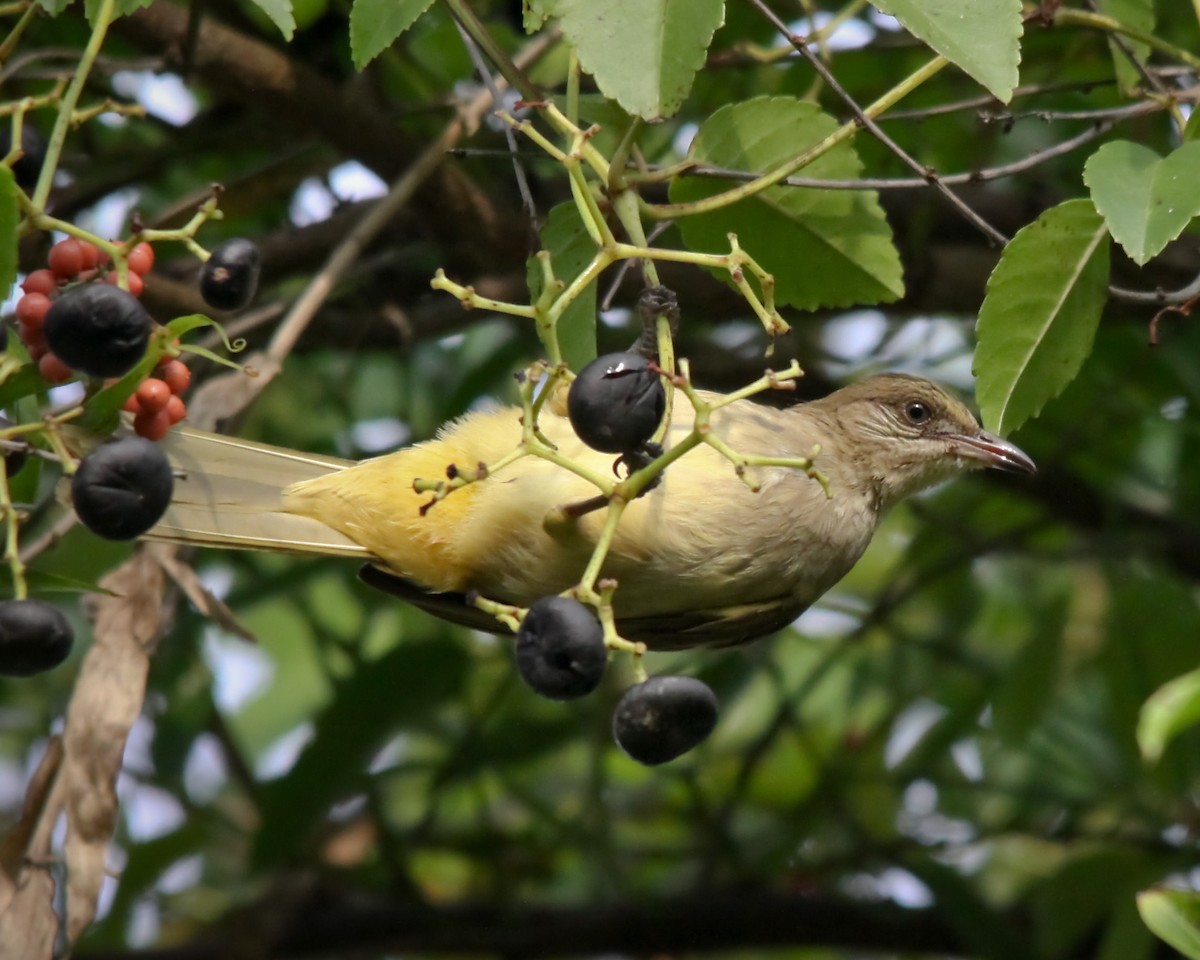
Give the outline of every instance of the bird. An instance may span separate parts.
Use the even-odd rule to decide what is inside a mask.
[[[965,404],[928,379],[886,372],[850,384],[818,399],[779,409],[741,398],[712,412],[710,429],[738,453],[801,458],[820,448],[813,461],[825,484],[791,466],[754,467],[754,490],[716,449],[703,443],[668,466],[657,485],[625,507],[600,574],[617,582],[613,603],[620,636],[655,649],[729,646],[749,642],[784,628],[841,579],[861,557],[886,512],[904,498],[977,468],[1033,474],[1035,463],[1015,444],[985,431]],[[362,560],[361,579],[441,618],[491,632],[507,632],[501,622],[469,602],[474,594],[521,608],[577,585],[605,523],[607,507],[564,521],[561,507],[596,495],[590,482],[545,459],[527,456],[430,504],[430,495],[414,490],[414,481],[443,479],[451,469],[494,463],[521,442],[521,407],[501,406],[469,413],[447,424],[430,440],[360,462],[309,454],[227,436],[185,429],[173,432],[162,444],[177,474],[172,503],[148,537],[165,542],[336,556]],[[537,425],[558,451],[595,471],[612,470],[614,458],[589,449],[575,435],[568,418],[547,403]],[[664,444],[678,443],[693,430],[692,412],[678,393]]]

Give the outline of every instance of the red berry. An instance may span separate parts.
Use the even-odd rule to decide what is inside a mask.
[[[165,363],[159,364],[158,377],[167,384],[173,394],[180,395],[189,387],[191,378],[190,370],[185,363],[180,360],[172,358]]]
[[[139,243],[129,252],[127,260],[129,269],[140,276],[145,276],[152,268],[154,261],[154,254],[153,249],[149,243],[143,241]]]
[[[82,269],[85,271],[94,269],[98,266],[100,259],[100,249],[90,242],[80,240],[79,242],[83,255],[83,265]]]
[[[39,374],[48,382],[52,384],[61,384],[73,379],[74,375],[71,369],[52,353],[47,352],[38,359]]]
[[[56,276],[62,279],[70,279],[76,276],[83,270],[85,255],[82,244],[76,238],[70,237],[52,246],[48,256],[48,263],[50,268]]]
[[[41,327],[43,320],[51,305],[51,301],[46,295],[39,293],[27,293],[18,300],[15,310],[15,313],[19,321],[32,327]]]
[[[179,396],[172,395],[169,399],[165,410],[172,425],[177,424],[185,418],[187,413],[186,406],[183,400]]]
[[[43,328],[40,323],[33,326],[21,322],[18,326],[19,335],[31,357],[34,361],[38,361],[46,353],[48,349]]]
[[[148,440],[158,441],[164,438],[169,431],[171,423],[166,410],[150,413],[144,410],[135,415],[133,425],[135,433]]]
[[[51,295],[57,290],[58,279],[50,269],[39,269],[28,274],[22,284],[22,288],[26,294],[38,293],[47,296]]]
[[[172,394],[169,386],[162,380],[155,378],[147,378],[139,386],[135,394],[142,412],[146,414],[155,414],[165,409]]]
[[[144,287],[144,282],[141,276],[131,270],[127,274],[128,292],[135,297],[140,297]],[[116,271],[109,271],[105,277],[105,282],[114,286],[119,286],[118,281],[118,275]]]
[[[123,405],[122,409],[125,411],[136,414],[142,410],[136,392],[128,397]]]

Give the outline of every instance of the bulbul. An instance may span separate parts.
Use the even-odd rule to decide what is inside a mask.
[[[754,467],[759,489],[754,492],[737,476],[731,462],[703,444],[668,467],[658,485],[626,507],[601,575],[618,580],[614,606],[621,635],[659,649],[747,642],[786,626],[846,574],[863,553],[886,510],[906,497],[977,467],[1033,473],[1034,462],[1016,446],[984,431],[966,406],[929,381],[897,373],[870,377],[812,402],[778,410],[741,399],[714,412],[711,429],[739,453],[804,458],[819,444],[815,465],[828,480],[828,489],[794,467]],[[423,510],[431,495],[414,491],[414,479],[444,479],[451,464],[463,469],[495,462],[521,441],[521,409],[511,407],[472,413],[447,425],[430,441],[362,462],[315,456],[228,437],[183,430],[171,434],[163,445],[178,473],[173,503],[150,537],[211,546],[344,556],[364,560],[363,579],[446,619],[491,631],[503,630],[495,619],[464,602],[468,592],[521,607],[577,584],[603,526],[607,507],[564,522],[559,507],[591,498],[597,491],[582,478],[542,459],[527,456]],[[558,450],[598,471],[611,471],[614,458],[592,451],[577,439],[568,420],[546,407],[538,424]],[[678,393],[667,445],[691,431],[693,411]]]

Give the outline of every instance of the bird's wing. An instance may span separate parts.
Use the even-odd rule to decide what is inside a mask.
[[[643,642],[653,650],[679,650],[697,647],[720,647],[737,645],[765,637],[787,626],[802,613],[806,606],[788,597],[756,603],[713,609],[616,619],[618,630],[625,639]],[[448,592],[438,593],[427,591],[412,581],[389,573],[370,563],[359,570],[360,579],[369,586],[397,597],[439,618],[486,633],[508,634],[508,628],[490,615],[469,604],[465,594]]]

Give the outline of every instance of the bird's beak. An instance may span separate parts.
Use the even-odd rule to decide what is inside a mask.
[[[1015,445],[984,430],[972,435],[958,434],[950,437],[956,451],[960,456],[980,461],[982,466],[1018,473],[1036,473],[1036,465],[1028,455]]]

